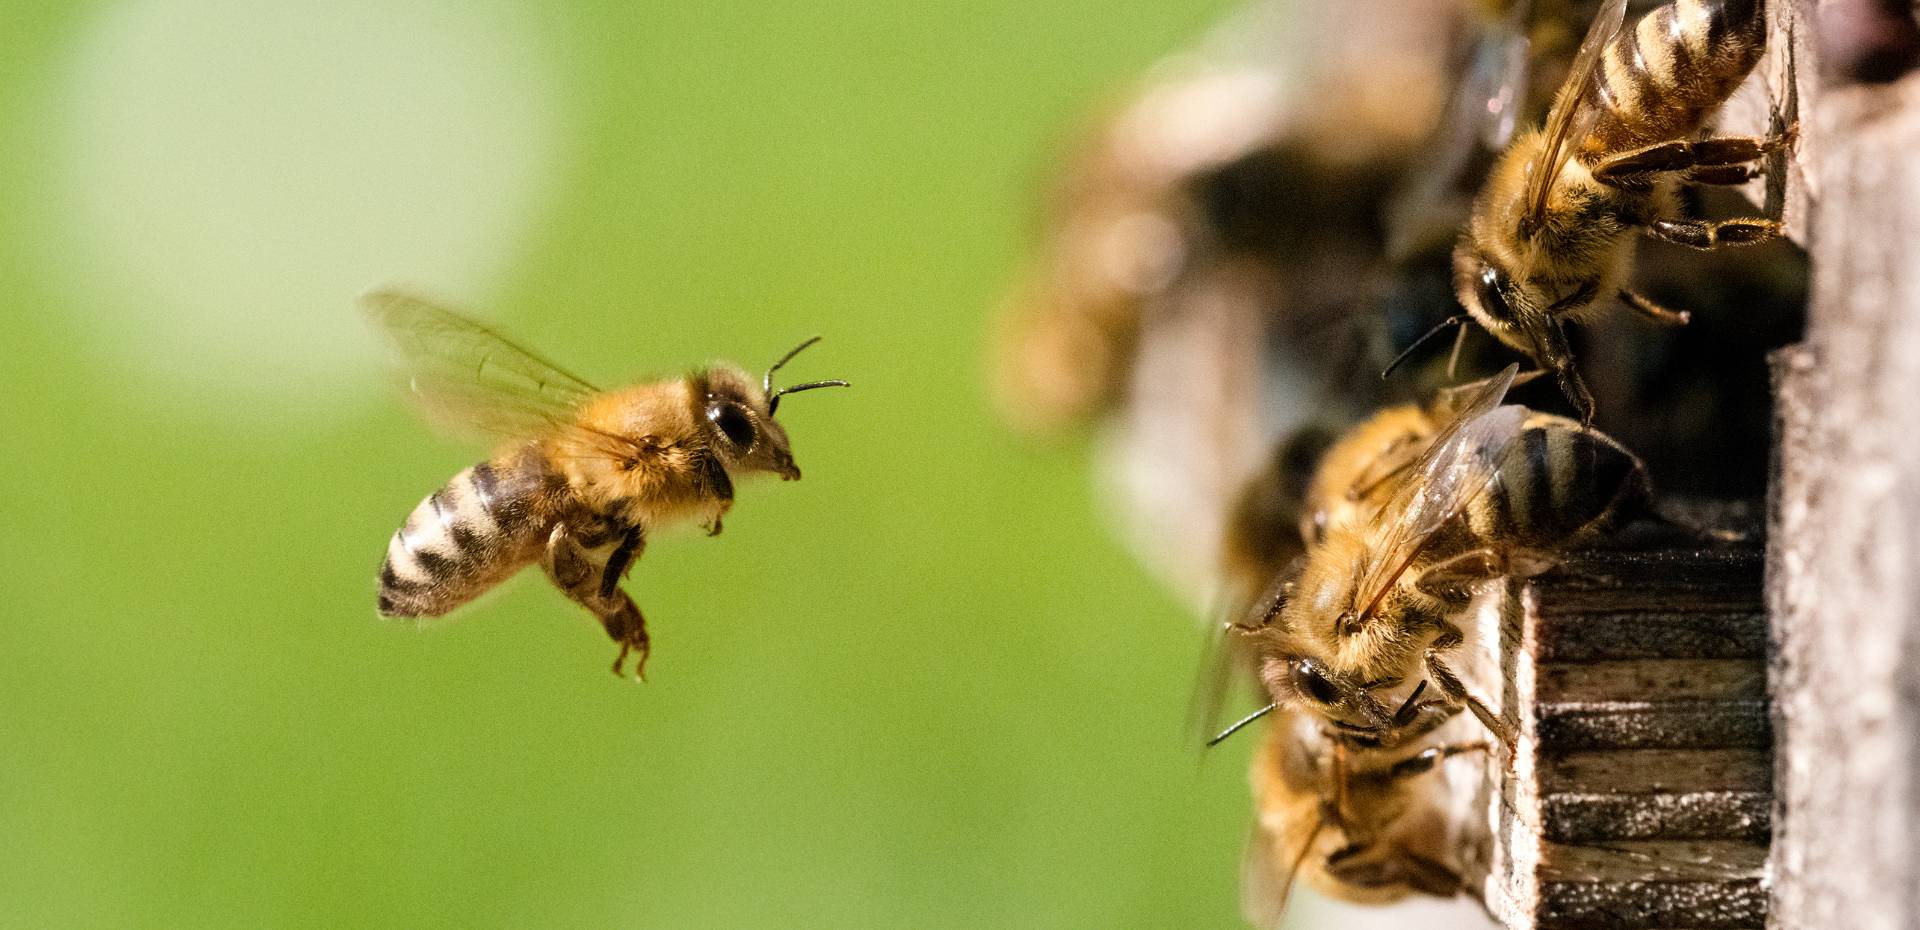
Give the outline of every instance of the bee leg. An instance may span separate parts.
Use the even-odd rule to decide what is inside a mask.
[[[1508,570],[1507,560],[1501,553],[1489,548],[1480,548],[1457,555],[1435,564],[1422,571],[1415,583],[1416,588],[1424,594],[1445,601],[1455,600],[1462,591],[1473,584],[1507,574]]]
[[[644,549],[645,543],[644,531],[639,527],[634,527],[628,531],[608,558],[601,575],[598,596],[603,599],[611,598],[615,592],[619,582],[635,558],[639,556]]]
[[[1465,705],[1496,739],[1505,751],[1508,764],[1512,765],[1516,750],[1516,735],[1512,727],[1496,716],[1486,704],[1468,691],[1465,685],[1445,663],[1442,655],[1462,644],[1465,640],[1461,631],[1450,623],[1442,623],[1440,635],[1425,649],[1424,662],[1428,676],[1448,700]]]
[[[634,679],[645,682],[644,668],[650,653],[650,637],[646,630],[644,617],[629,596],[622,592],[617,594],[613,611],[608,614],[601,614],[601,620],[610,637],[618,643],[619,651],[611,667],[612,673],[618,677],[624,677],[623,665],[630,651],[637,653],[634,668]]]
[[[579,544],[565,524],[560,524],[550,533],[541,562],[551,582],[567,596],[596,616],[612,639],[621,645],[613,667],[614,674],[621,675],[628,652],[638,652],[635,675],[644,681],[644,666],[650,650],[650,641],[643,616],[631,598],[616,588],[619,575],[643,545],[639,528],[633,529],[614,552],[617,557],[622,549],[628,550],[617,567],[613,558],[601,565]],[[614,585],[606,584],[610,577]]]
[[[1430,747],[1415,755],[1399,761],[1390,767],[1386,774],[1391,781],[1411,777],[1431,771],[1448,758],[1472,752],[1484,752],[1492,749],[1491,744],[1482,741],[1473,743],[1451,744]]]
[[[1647,181],[1652,175],[1690,172],[1694,170],[1752,163],[1792,145],[1797,133],[1790,129],[1786,134],[1771,137],[1745,136],[1718,137],[1699,140],[1676,140],[1658,143],[1608,157],[1593,168],[1593,176],[1599,182],[1613,186]]]
[[[1758,163],[1731,165],[1698,167],[1685,172],[1685,180],[1692,183],[1721,186],[1736,186],[1744,184],[1760,176],[1764,173]]]
[[[1677,311],[1666,308],[1649,298],[1632,290],[1623,288],[1617,293],[1620,300],[1633,310],[1658,323],[1673,326],[1685,325],[1690,319],[1690,314],[1685,311]]]
[[[1655,238],[1701,250],[1711,250],[1725,246],[1752,244],[1768,241],[1779,236],[1783,228],[1781,222],[1759,218],[1740,218],[1720,221],[1656,221],[1648,229]]]

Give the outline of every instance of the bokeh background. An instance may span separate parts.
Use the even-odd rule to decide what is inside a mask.
[[[201,0],[10,0],[0,10],[0,716],[0,925],[15,927],[645,926],[650,927],[1234,927],[1247,743],[1201,761],[1182,727],[1200,640],[1190,616],[1110,540],[1079,444],[1034,447],[1000,429],[981,385],[987,314],[1030,243],[1051,163],[1096,102],[1212,20],[1221,2],[878,4]],[[419,498],[482,453],[429,435],[389,387],[351,300],[369,285],[406,282],[484,315],[591,378],[610,383],[724,356],[758,367],[810,332],[827,335],[792,377],[848,377],[856,390],[798,397],[782,410],[807,480],[745,486],[723,537],[658,540],[629,581],[657,636],[648,686],[608,675],[613,648],[589,618],[528,577],[449,623],[420,630],[374,616],[373,574],[387,537]]]

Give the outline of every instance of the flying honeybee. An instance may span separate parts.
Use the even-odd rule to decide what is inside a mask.
[[[367,315],[398,349],[415,395],[438,420],[507,439],[493,457],[462,471],[413,510],[388,546],[379,577],[378,611],[387,617],[440,617],[537,561],[555,586],[598,618],[620,649],[612,669],[619,676],[629,652],[636,652],[635,676],[642,676],[650,645],[644,617],[618,583],[644,547],[648,534],[675,524],[701,522],[715,536],[734,498],[734,480],[761,472],[799,479],[786,430],[773,418],[782,396],[847,383],[833,379],[774,389],[773,373],[819,338],[809,339],[777,361],[757,384],[737,366],[718,364],[679,378],[602,391],[468,318],[408,294],[379,290],[362,299]]]
[[[1791,144],[1792,131],[1776,137],[1697,137],[1706,121],[1752,70],[1765,48],[1765,0],[1676,0],[1641,17],[1634,29],[1624,29],[1626,0],[1606,0],[1583,42],[1542,130],[1520,135],[1500,158],[1482,188],[1453,256],[1455,293],[1470,315],[1498,339],[1552,372],[1585,421],[1592,421],[1593,400],[1571,357],[1563,324],[1588,320],[1616,300],[1661,323],[1684,324],[1687,314],[1666,309],[1627,285],[1639,233],[1699,249],[1766,241],[1779,234],[1781,223],[1761,217],[1708,221],[1683,218],[1678,193],[1683,183],[1734,185],[1755,177],[1759,160]]]
[[[1255,754],[1251,775],[1257,818],[1242,869],[1243,911],[1257,927],[1277,927],[1297,879],[1325,895],[1357,904],[1386,905],[1418,892],[1447,898],[1461,891],[1461,854],[1473,821],[1471,782],[1480,778],[1479,771],[1446,764],[1451,758],[1485,752],[1487,742],[1421,742],[1388,748],[1351,745],[1310,714],[1291,708],[1277,713],[1265,745]]]
[[[1584,543],[1614,527],[1648,498],[1645,467],[1628,449],[1572,420],[1500,403],[1516,376],[1514,366],[1460,396],[1443,424],[1434,415],[1390,408],[1353,432],[1383,446],[1385,467],[1335,446],[1325,458],[1314,486],[1349,490],[1307,498],[1311,509],[1322,499],[1384,498],[1377,508],[1367,504],[1350,516],[1325,520],[1294,581],[1252,607],[1254,622],[1241,625],[1253,641],[1259,676],[1275,705],[1307,708],[1353,742],[1394,745],[1463,704],[1511,750],[1511,729],[1472,693],[1448,665],[1447,656],[1465,641],[1452,618],[1465,608],[1477,581],[1510,575],[1537,573],[1552,565],[1558,552]],[[1421,437],[1395,445],[1397,430]],[[1438,696],[1421,699],[1430,681]]]

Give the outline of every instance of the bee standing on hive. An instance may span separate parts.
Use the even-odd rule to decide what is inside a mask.
[[[682,377],[603,391],[457,313],[403,293],[379,290],[362,299],[367,316],[396,346],[416,397],[438,421],[507,439],[493,457],[461,472],[416,507],[390,542],[380,571],[379,612],[391,618],[446,615],[537,560],[555,587],[596,616],[620,648],[612,669],[619,676],[629,652],[636,652],[635,675],[642,676],[650,644],[643,615],[618,582],[644,548],[648,534],[675,524],[700,522],[715,536],[734,498],[733,480],[761,472],[799,479],[786,430],[773,418],[782,396],[847,382],[819,381],[774,389],[773,373],[819,337],[805,341],[773,365],[758,385],[736,366],[718,364]]]
[[[1661,323],[1684,324],[1687,314],[1661,307],[1629,286],[1628,277],[1639,233],[1702,250],[1764,241],[1777,237],[1782,225],[1773,219],[1698,220],[1683,218],[1678,193],[1683,184],[1739,185],[1756,176],[1758,161],[1790,144],[1793,136],[1696,138],[1707,121],[1752,70],[1765,48],[1765,0],[1676,0],[1641,17],[1633,29],[1624,28],[1626,0],[1606,0],[1579,50],[1543,128],[1514,141],[1490,173],[1453,255],[1456,295],[1473,318],[1504,343],[1527,354],[1558,378],[1561,388],[1586,421],[1592,420],[1593,400],[1573,363],[1563,324],[1588,320],[1616,300]]]
[[[1251,609],[1252,622],[1236,626],[1254,643],[1261,680],[1277,706],[1307,708],[1345,739],[1394,745],[1465,706],[1511,751],[1513,730],[1467,689],[1450,665],[1450,656],[1466,642],[1453,618],[1468,606],[1473,585],[1486,579],[1543,572],[1563,550],[1583,544],[1617,525],[1647,500],[1649,484],[1641,460],[1610,438],[1568,419],[1500,403],[1517,373],[1512,367],[1469,392],[1459,391],[1442,403],[1445,415],[1389,408],[1329,449],[1306,496],[1307,513],[1334,512],[1304,528],[1311,540],[1296,579]],[[1438,695],[1421,700],[1429,682]]]

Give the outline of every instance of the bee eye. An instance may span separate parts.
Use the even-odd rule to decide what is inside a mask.
[[[1298,692],[1321,704],[1334,704],[1340,701],[1339,689],[1311,662],[1302,661],[1296,664],[1294,672],[1294,683]]]
[[[743,409],[736,404],[721,402],[716,402],[708,405],[706,412],[707,419],[721,434],[730,445],[743,450],[751,446],[755,436],[755,430],[751,419]]]
[[[1481,271],[1476,282],[1476,295],[1482,308],[1489,317],[1501,321],[1507,321],[1513,319],[1513,312],[1505,296],[1510,282],[1505,272],[1493,266],[1484,266]]]

